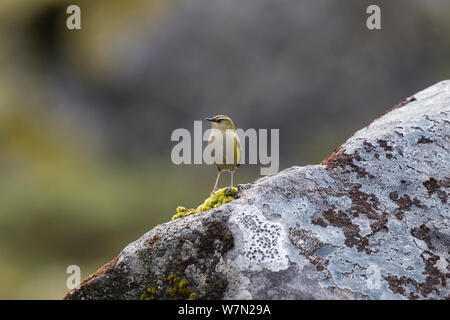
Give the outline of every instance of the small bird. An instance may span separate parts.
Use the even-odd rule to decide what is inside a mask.
[[[239,166],[241,155],[241,147],[238,135],[236,133],[234,124],[231,118],[225,115],[217,115],[212,118],[206,118],[206,120],[211,122],[212,126],[212,130],[208,140],[208,146],[211,146],[215,140],[216,144],[220,148],[219,152],[223,154],[223,161],[218,161],[215,157],[215,152],[214,148],[211,152],[212,157],[215,159],[214,162],[218,170],[218,174],[216,180],[213,190],[211,194],[215,193],[217,189],[217,185],[222,171],[227,171],[231,173],[231,183],[228,192],[231,193],[233,189],[233,176],[234,172]],[[233,160],[227,164],[227,149],[234,154],[228,156],[228,158]],[[226,141],[232,141],[234,146],[226,148]]]

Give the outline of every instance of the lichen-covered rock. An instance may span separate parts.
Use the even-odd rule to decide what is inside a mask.
[[[198,299],[441,299],[450,297],[450,208],[449,204],[450,174],[450,81],[444,81],[416,94],[356,133],[321,164],[302,167],[293,167],[240,188],[240,198],[214,209],[174,220],[155,228],[127,247],[114,259],[66,295],[65,299],[139,299],[147,290],[154,299],[177,298],[167,279],[184,279],[183,288]]]

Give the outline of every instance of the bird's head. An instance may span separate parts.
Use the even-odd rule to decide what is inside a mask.
[[[211,122],[213,130],[214,129],[224,130],[231,129],[235,129],[234,124],[231,118],[225,115],[216,115],[215,117],[211,118],[206,118],[206,120]]]

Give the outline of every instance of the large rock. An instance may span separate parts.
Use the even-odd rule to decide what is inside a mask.
[[[443,81],[419,93],[399,104],[390,111],[356,133],[319,165],[290,168],[240,188],[240,198],[217,208],[172,221],[156,227],[128,246],[114,259],[66,295],[65,299],[138,299],[150,287],[148,298],[185,298],[193,291],[199,299],[450,299],[450,217],[449,202],[450,168],[449,142],[450,138],[450,81]],[[186,280],[183,292],[178,282],[166,280],[171,274]]]

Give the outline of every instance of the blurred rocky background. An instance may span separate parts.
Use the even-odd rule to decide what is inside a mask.
[[[450,4],[449,0],[353,1],[321,0],[312,1],[294,0],[135,0],[123,1],[1,0],[0,8],[0,299],[59,299],[66,293],[67,265],[80,265],[83,279],[118,253],[123,247],[157,224],[169,220],[177,205],[196,206],[207,196],[214,182],[217,169],[203,165],[174,166],[170,159],[170,152],[175,143],[170,141],[170,133],[177,128],[193,129],[193,121],[221,113],[231,116],[239,128],[280,128],[280,168],[319,162],[350,135],[390,107],[393,101],[398,101],[438,81],[450,78]],[[382,31],[371,31],[366,28],[366,8],[371,4],[381,5]],[[69,31],[66,27],[66,8],[70,3],[81,6],[81,31]],[[235,176],[236,183],[249,182],[259,175],[259,166],[246,164]],[[222,185],[228,183],[229,175],[223,175]]]

